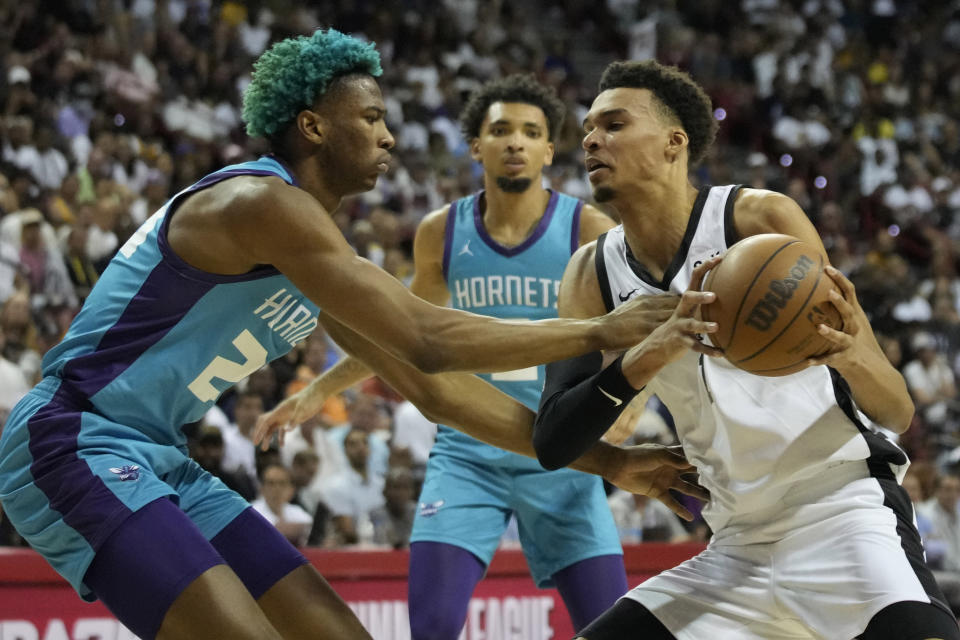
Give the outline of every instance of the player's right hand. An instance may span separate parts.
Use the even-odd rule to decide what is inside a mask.
[[[637,295],[601,318],[603,325],[604,339],[610,342],[604,349],[606,351],[621,350],[629,348],[641,342],[657,328],[671,317],[681,300],[680,296],[672,293],[665,293],[656,295]]]
[[[665,446],[653,444],[646,444],[620,448],[614,462],[604,475],[605,479],[620,488],[631,493],[646,495],[661,501],[684,520],[691,521],[694,516],[670,494],[671,489],[705,501],[710,499],[707,490],[694,482],[687,481],[683,476],[695,472],[695,467],[686,460],[680,446]]]
[[[689,287],[683,294],[669,318],[658,326],[644,341],[627,351],[622,362],[622,371],[630,383],[638,389],[646,385],[661,368],[678,359],[689,349],[715,357],[722,355],[722,351],[700,341],[699,336],[717,332],[717,323],[703,321],[698,314],[699,306],[713,302],[716,298],[714,293],[700,290],[702,282],[708,272],[722,260],[721,256],[706,261],[694,269]]]
[[[260,445],[262,450],[268,450],[274,433],[278,433],[278,445],[283,446],[286,431],[291,430],[319,413],[327,399],[327,395],[311,384],[297,393],[285,399],[270,411],[263,414],[258,418],[254,432],[253,441],[255,445]]]

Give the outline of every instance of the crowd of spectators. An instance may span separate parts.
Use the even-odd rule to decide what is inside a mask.
[[[960,403],[955,385],[960,359],[960,3],[889,0],[552,0],[506,3],[495,0],[434,0],[294,2],[286,0],[30,0],[0,4],[0,419],[40,376],[40,358],[61,336],[108,261],[134,230],[172,195],[209,171],[268,151],[263,141],[246,137],[240,118],[241,97],[254,59],[276,40],[327,25],[375,41],[383,58],[387,120],[397,140],[396,163],[373,191],[346,200],[333,218],[357,251],[405,282],[411,275],[412,234],[424,214],[479,187],[479,175],[456,121],[468,93],[485,80],[512,72],[529,72],[556,89],[569,111],[545,177],[551,187],[590,200],[579,147],[582,121],[604,66],[613,59],[654,57],[687,70],[710,93],[721,128],[715,149],[693,175],[700,184],[738,183],[782,191],[798,201],[819,229],[832,262],[852,279],[888,357],[903,372],[918,408],[913,426],[900,440],[917,465],[916,500],[941,530],[950,524],[952,540],[927,529],[944,569],[960,568],[956,465],[960,462]],[[221,398],[202,423],[185,426],[194,458],[246,497],[295,544],[406,546],[419,484],[435,427],[376,378],[328,401],[322,413],[264,453],[250,439],[257,415],[304,386],[341,355],[320,330],[287,356],[257,372]],[[625,541],[703,538],[704,527],[678,528],[669,513],[643,500],[613,493],[610,499]],[[637,419],[635,438],[671,438],[669,414],[654,406]],[[15,544],[15,533],[0,528],[0,538]]]

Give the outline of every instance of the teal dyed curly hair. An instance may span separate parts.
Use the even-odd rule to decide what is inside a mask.
[[[285,39],[275,44],[255,61],[252,81],[244,93],[242,115],[248,135],[272,138],[293,120],[298,112],[311,106],[327,89],[334,78],[353,73],[363,73],[378,77],[382,72],[379,55],[373,43],[366,43],[333,29],[318,30],[311,35]]]

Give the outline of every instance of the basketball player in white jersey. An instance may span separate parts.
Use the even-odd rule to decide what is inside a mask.
[[[733,367],[690,333],[680,341],[675,328],[692,320],[698,306],[693,296],[712,260],[739,239],[764,232],[793,235],[823,250],[818,234],[796,202],[781,194],[736,186],[694,188],[688,180],[688,164],[698,162],[712,141],[716,128],[709,99],[687,75],[653,61],[611,63],[601,78],[600,92],[584,121],[585,162],[596,200],[615,207],[623,224],[580,249],[570,262],[561,287],[559,315],[589,318],[637,297],[672,292],[686,295],[672,318],[641,343],[622,354],[586,356],[549,365],[533,442],[545,468],[563,466],[596,440],[640,390],[657,394],[674,416],[683,448],[711,495],[703,515],[715,534],[704,553],[643,583],[578,634],[587,640],[811,639],[913,640],[959,638],[957,626],[925,562],[909,499],[897,480],[909,462],[902,450],[874,430],[879,425],[901,434],[910,424],[914,408],[902,377],[883,356],[850,282],[831,266],[826,271],[842,291],[831,298],[844,320],[843,332],[820,325],[819,331],[834,347],[799,373],[776,378],[755,376]]]

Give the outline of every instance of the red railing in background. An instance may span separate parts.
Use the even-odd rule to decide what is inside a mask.
[[[114,619],[100,603],[85,604],[39,555],[27,549],[0,548],[0,639],[9,640],[134,640],[134,636]],[[471,602],[466,625],[466,640],[564,640],[572,637],[573,630],[556,590],[538,590],[531,580],[521,550],[499,550]],[[328,551],[306,548],[305,554],[356,612],[375,640],[409,640],[406,604],[406,584],[408,553],[404,551]],[[625,547],[625,562],[631,586],[698,553],[704,545],[647,543]]]

